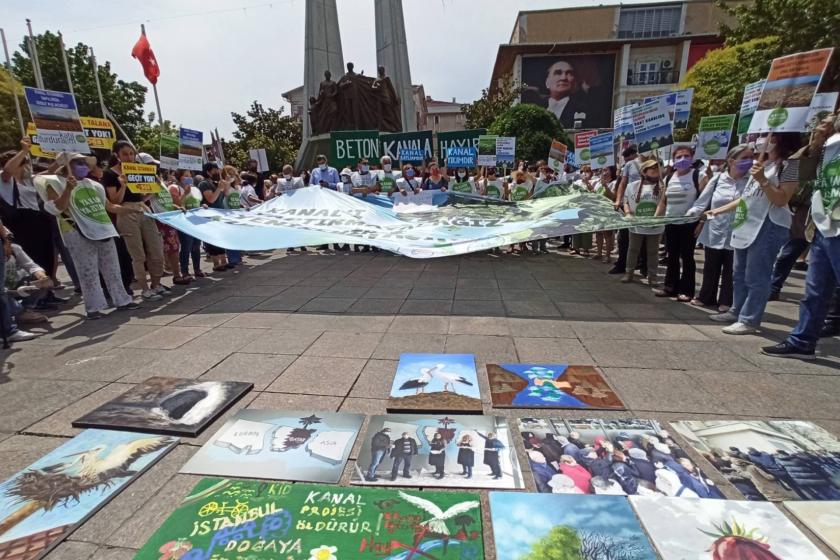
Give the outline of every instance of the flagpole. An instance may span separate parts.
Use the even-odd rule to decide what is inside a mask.
[[[106,110],[105,114],[105,118],[109,119],[117,128],[119,131],[129,143],[134,148],[136,153],[138,151],[136,147],[133,143],[130,137],[126,132],[121,126],[113,114]]]
[[[33,73],[35,78],[36,86],[40,89],[45,89],[43,78],[41,72],[37,48],[31,25],[31,20],[27,18],[26,22],[28,30],[28,34],[30,50],[30,57],[33,68]]]
[[[9,74],[12,86],[12,95],[14,102],[17,116],[20,126],[22,136],[26,136],[26,125],[23,120],[21,108],[16,89],[17,85],[17,81],[13,73],[4,29],[0,28],[0,38],[2,38],[2,42],[5,55],[6,67]]]
[[[156,86],[156,83],[152,83],[154,96],[157,110],[157,114],[159,123],[161,129],[161,133],[163,133],[163,122],[160,105],[158,93]],[[141,32],[143,36],[146,36],[145,25],[141,23]]]
[[[108,119],[108,114],[104,100],[99,79],[98,70],[98,65],[96,59],[95,54],[92,47],[88,47],[92,66],[93,70],[94,79],[96,87],[100,105],[101,111],[104,118]]]
[[[74,88],[69,65],[62,33],[59,30],[58,36],[62,59],[68,82],[69,89],[69,93],[74,96]]]

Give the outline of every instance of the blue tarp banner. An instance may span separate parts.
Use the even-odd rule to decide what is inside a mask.
[[[465,196],[454,193],[440,193],[433,202],[439,204],[439,198],[446,198],[446,205],[422,207],[422,212],[396,211],[386,195],[369,195],[362,199],[315,186],[300,189],[268,201],[248,211],[241,210],[198,209],[185,212],[177,211],[154,215],[156,219],[205,242],[231,250],[254,251],[335,243],[366,244],[415,258],[430,258],[470,253],[515,243],[587,232],[692,221],[688,218],[625,218],[614,210],[611,202],[601,195],[564,188],[559,196],[535,199],[517,203],[505,203],[475,195]]]

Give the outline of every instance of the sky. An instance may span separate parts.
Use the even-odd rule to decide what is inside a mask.
[[[138,63],[129,54],[140,33],[140,24],[145,22],[146,32],[161,69],[158,87],[163,117],[186,127],[206,131],[216,127],[223,136],[229,136],[234,127],[229,112],[244,113],[254,99],[269,107],[288,106],[281,94],[303,83],[304,17],[305,0],[141,0],[3,0],[3,17],[0,23],[5,30],[10,50],[17,50],[26,32],[25,18],[31,18],[34,33],[61,30],[68,46],[81,42],[92,46],[101,65],[106,59],[120,78],[149,86]],[[469,102],[478,98],[488,85],[499,45],[508,42],[518,11],[585,5],[584,0],[403,0],[412,82],[424,85],[426,93],[436,99]],[[344,58],[369,75],[375,74],[376,62],[373,0],[337,0],[338,12]],[[150,87],[145,107],[148,112],[156,109]]]

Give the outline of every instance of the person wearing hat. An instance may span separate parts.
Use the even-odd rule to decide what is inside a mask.
[[[115,244],[109,240],[119,236],[108,215],[109,212],[118,216],[145,213],[145,205],[117,205],[108,200],[104,187],[99,183],[89,178],[91,171],[98,164],[95,157],[75,153],[60,156],[65,163],[57,175],[42,175],[35,178],[39,191],[45,199],[45,210],[58,218],[61,235],[74,260],[81,287],[83,300],[88,319],[100,319],[108,305],[100,281],[101,274],[112,301],[117,310],[130,310],[138,308],[123,286]]]
[[[230,186],[227,180],[222,179],[221,175],[221,171],[215,162],[205,163],[202,170],[205,178],[198,186],[199,190],[202,194],[204,203],[210,208],[224,209],[225,198]],[[225,249],[210,244],[205,242],[204,245],[207,252],[211,257],[213,264],[213,270],[217,272],[221,272],[234,267],[228,264]]]
[[[626,216],[635,217],[650,217],[663,215],[665,211],[665,198],[663,194],[664,190],[661,179],[659,165],[656,160],[652,159],[644,162],[641,166],[641,179],[629,184],[624,195],[624,210]],[[643,244],[645,243],[648,268],[648,282],[651,287],[658,287],[658,272],[657,268],[659,239],[664,230],[664,226],[642,227],[630,227],[630,236],[626,263],[636,263]],[[621,281],[626,283],[633,282],[634,270],[633,264],[629,264]]]

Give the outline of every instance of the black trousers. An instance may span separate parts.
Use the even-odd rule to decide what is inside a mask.
[[[617,235],[618,239],[617,245],[618,249],[618,255],[614,265],[615,270],[622,272],[626,272],[627,266],[627,255],[629,247],[629,229],[623,229],[618,231]],[[647,275],[647,263],[646,246],[647,240],[645,239],[641,247],[639,257],[634,270],[639,269],[644,277]]]
[[[704,247],[705,261],[701,288],[697,299],[705,305],[713,306],[717,305],[731,307],[733,298],[733,263],[734,251],[726,249],[716,249]]]
[[[684,224],[669,224],[665,226],[665,243],[667,259],[664,289],[675,294],[694,298],[696,287],[696,264],[694,258],[694,253],[696,241],[694,235],[696,223],[686,223]]]
[[[53,274],[55,266],[55,249],[52,238],[51,222],[55,222],[55,218],[46,212],[20,208],[13,212],[8,213],[4,218],[4,225],[14,234],[14,242],[20,245],[24,252],[40,267],[50,276]]]

